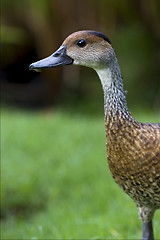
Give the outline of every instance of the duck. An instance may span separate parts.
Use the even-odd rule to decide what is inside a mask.
[[[105,125],[106,141],[107,159],[110,171],[115,181],[125,193],[131,197],[137,206],[139,217],[142,222],[142,240],[154,240],[153,219],[155,211],[160,208],[160,123],[142,123],[137,121],[131,114],[127,106],[126,95],[123,85],[123,81],[117,57],[114,49],[108,37],[102,33],[92,30],[82,30],[71,34],[67,37],[57,51],[42,60],[30,64],[29,69],[32,70],[48,69],[54,67],[66,65],[78,65],[92,68],[97,72],[102,86],[104,97],[104,113]]]

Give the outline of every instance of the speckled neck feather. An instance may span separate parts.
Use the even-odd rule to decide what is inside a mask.
[[[129,111],[127,105],[126,98],[126,94],[123,87],[123,82],[121,74],[119,65],[116,57],[114,60],[115,61],[110,63],[110,65],[103,69],[100,69],[96,70],[98,74],[102,84],[104,95],[104,109],[106,120],[112,119],[119,121],[132,121],[134,120]]]

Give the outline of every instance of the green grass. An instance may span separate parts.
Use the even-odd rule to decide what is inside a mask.
[[[105,135],[103,118],[103,114],[80,114],[69,111],[56,110],[49,112],[42,112],[32,113],[2,110],[2,164],[1,168],[2,178],[2,239],[53,239],[57,238],[80,239],[98,239],[102,238],[115,239],[137,239],[141,238],[141,223],[138,217],[136,206],[133,202],[116,184],[112,178],[107,165],[105,143]],[[159,120],[159,114],[146,114],[140,111],[137,115],[138,119],[143,121],[147,120],[151,122]],[[154,221],[155,237],[160,238],[159,226],[160,212],[157,211]]]

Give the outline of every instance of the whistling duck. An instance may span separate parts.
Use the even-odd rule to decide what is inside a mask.
[[[104,94],[105,127],[107,143],[107,157],[110,170],[112,175],[116,182],[135,202],[138,208],[139,216],[143,224],[143,234],[142,239],[144,240],[154,239],[153,233],[152,222],[153,216],[156,209],[160,208],[160,124],[152,123],[141,123],[135,120],[128,109],[126,101],[126,95],[123,87],[123,83],[120,69],[114,49],[112,48],[110,40],[103,34],[99,32],[86,30],[76,32],[68,36],[58,50],[50,56],[40,61],[34,63],[29,66],[30,69],[35,69],[49,68],[62,65],[67,65],[72,64],[85,66],[93,68],[97,73],[101,82]]]

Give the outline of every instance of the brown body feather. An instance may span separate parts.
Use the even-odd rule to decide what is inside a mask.
[[[116,121],[112,119],[107,117],[105,122],[107,141],[107,150],[109,167],[113,177],[119,185],[136,203],[138,207],[146,207],[150,209],[154,213],[155,209],[160,208],[160,124],[150,124],[140,123],[133,119],[133,118],[128,121],[121,119],[117,116]],[[149,221],[153,214],[143,221]]]

